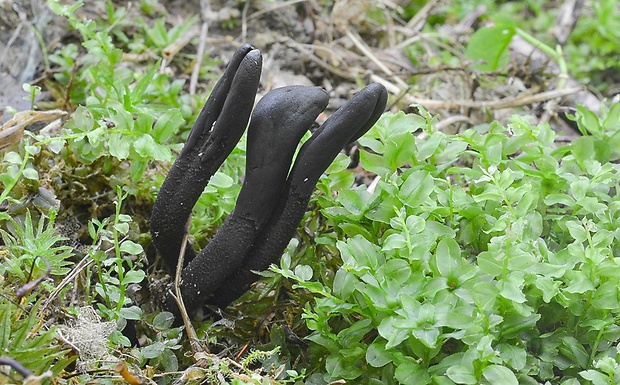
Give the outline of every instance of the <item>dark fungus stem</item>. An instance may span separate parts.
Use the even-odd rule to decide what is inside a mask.
[[[160,190],[152,212],[150,227],[153,241],[165,264],[170,273],[174,274],[183,236],[183,231],[192,209],[210,178],[217,170],[236,145],[246,128],[253,105],[260,78],[262,63],[262,57],[259,51],[247,44],[236,51],[223,76],[218,82],[200,113],[180,154],[170,170]],[[194,257],[190,251],[189,259]]]
[[[277,198],[282,192],[297,144],[303,135],[310,127],[318,115],[327,106],[328,98],[326,92],[317,87],[292,86],[274,90],[265,95],[255,108],[248,131],[248,135],[245,179],[234,209],[211,241],[183,271],[181,290],[187,309],[190,313],[203,304],[228,277],[232,273],[239,269],[255,239],[271,215],[278,202]]]
[[[266,269],[280,257],[303,216],[318,179],[345,145],[358,139],[378,120],[386,105],[387,93],[383,85],[373,84],[365,88],[331,116],[300,149],[292,168],[291,163],[298,142],[327,104],[327,93],[316,87],[292,86],[271,91],[256,105],[249,128],[245,179],[234,209],[212,240],[196,257],[189,247],[184,258],[191,260],[182,272],[181,291],[186,308],[191,313],[207,302],[224,308],[244,293],[258,277],[252,272]],[[260,52],[245,44],[235,53],[222,78],[218,81],[195,123],[185,145],[164,181],[154,206],[150,224],[153,241],[171,274],[175,273],[179,254],[184,241],[185,227],[193,207],[207,183],[236,145],[246,128],[259,82],[262,60]],[[173,296],[166,298],[167,308],[178,314]]]
[[[331,116],[313,136],[302,146],[291,171],[278,204],[269,220],[257,237],[245,259],[242,266],[223,283],[208,302],[221,308],[225,308],[249,289],[250,285],[258,279],[258,275],[252,272],[264,270],[279,259],[303,216],[312,193],[320,177],[344,146],[360,137],[373,126],[383,112],[387,102],[387,91],[383,86],[375,83],[367,86]]]

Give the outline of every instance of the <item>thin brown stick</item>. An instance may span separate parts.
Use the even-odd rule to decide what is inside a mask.
[[[451,116],[445,119],[443,119],[436,124],[436,128],[441,131],[445,129],[447,126],[458,123],[466,123],[472,125],[474,124],[474,122],[471,118],[464,115],[454,115],[456,116]]]
[[[195,25],[184,34],[176,40],[170,44],[162,50],[162,55],[164,59],[167,63],[170,63],[176,54],[188,44],[198,33],[198,29]]]
[[[422,34],[419,34],[412,36],[392,47],[392,49],[398,50],[402,50],[403,49],[418,42],[424,38]],[[403,32],[402,29],[397,28],[398,32]]]
[[[241,36],[241,41],[245,42],[247,38],[247,23],[248,19],[247,15],[250,5],[250,1],[246,1],[241,13],[241,21],[242,19],[241,28],[242,31]]]
[[[389,48],[393,48],[396,44],[396,37],[394,25],[394,19],[390,10],[386,7],[382,7],[385,21],[385,31]]]
[[[546,101],[551,99],[563,97],[582,91],[583,87],[574,87],[565,89],[546,91],[530,95],[512,97],[508,97],[503,99],[490,101],[477,101],[467,100],[449,101],[426,99],[409,96],[406,98],[407,102],[414,104],[420,104],[426,108],[437,109],[458,109],[461,107],[465,107],[477,109],[493,109],[512,108],[531,104]]]
[[[43,312],[57,297],[64,288],[73,280],[79,275],[81,271],[96,261],[92,258],[90,254],[87,254],[74,267],[69,274],[65,276],[61,282],[57,285],[52,293],[49,294],[39,310],[39,314],[43,314]]]
[[[303,45],[298,43],[291,39],[287,37],[286,41],[289,45],[291,47],[297,50],[306,55],[307,58],[322,68],[344,79],[347,79],[353,81],[357,80],[360,74],[356,73],[354,69],[350,71],[345,71],[338,68],[330,65],[319,58],[310,50]]]
[[[208,15],[211,13],[210,0],[203,0],[201,2],[202,14],[201,12],[202,23],[200,32],[199,43],[197,50],[196,58],[190,80],[189,90],[190,96],[195,95],[199,77],[201,65],[204,55],[208,33],[208,23],[209,25]],[[192,109],[195,109],[195,103],[193,98],[190,98]]]
[[[381,77],[375,74],[371,74],[369,79],[373,82],[376,82],[383,85],[388,91],[389,92],[395,95],[400,95],[400,98],[401,97],[406,94],[406,93],[410,88],[410,86],[405,87],[407,88],[402,89],[398,86],[384,78]]]
[[[200,71],[200,69],[204,54],[206,45],[206,40],[208,33],[208,21],[203,21],[201,28],[198,48],[195,61],[190,80],[189,91],[190,96],[195,95],[197,87]],[[191,98],[192,109],[195,107],[195,102],[193,98]]]
[[[70,76],[65,90],[64,101],[64,109],[66,110],[70,110],[70,96],[71,90],[73,86],[74,80],[77,73],[79,59],[75,59],[74,63],[72,67]]]
[[[345,28],[345,32],[347,36],[362,53],[369,59],[374,63],[387,75],[402,89],[408,88],[408,85],[401,79],[394,75],[394,73],[382,62],[375,56],[367,45],[355,34],[348,28]]]
[[[181,278],[184,262],[184,257],[188,239],[190,222],[191,222],[191,216],[190,216],[185,227],[185,232],[180,249],[174,282],[174,298],[176,302],[183,320],[190,344],[194,353],[194,354],[201,353],[209,353],[208,347],[200,345],[197,334],[191,323],[191,321],[184,304],[180,287],[181,283]]]
[[[427,20],[430,15],[433,8],[441,2],[441,0],[432,0],[427,3],[418,11],[416,13],[410,20],[407,24],[405,28],[415,33],[417,33],[421,31],[426,23]]]

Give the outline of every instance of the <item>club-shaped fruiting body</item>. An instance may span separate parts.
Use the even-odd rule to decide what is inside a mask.
[[[263,270],[280,257],[303,216],[317,181],[344,146],[358,139],[378,120],[387,103],[387,91],[380,84],[371,84],[362,90],[330,117],[302,146],[291,169],[292,159],[300,139],[327,105],[328,95],[318,87],[291,86],[273,90],[263,97],[254,110],[248,130],[245,179],[234,209],[208,245],[194,258],[193,252],[185,253],[192,259],[182,272],[181,292],[187,309],[191,313],[206,303],[226,307],[245,292],[258,277],[253,271]],[[209,180],[232,150],[245,129],[258,85],[261,63],[261,53],[246,44],[236,52],[223,77],[217,84],[200,114],[184,147],[162,186],[153,210],[151,227],[154,243],[170,272],[175,272],[187,221],[194,205]],[[167,300],[167,307],[174,312],[176,304],[171,296]]]
[[[217,83],[199,115],[181,152],[171,168],[160,190],[152,212],[150,227],[153,241],[169,272],[175,272],[186,224],[194,205],[210,179],[237,144],[246,128],[253,105],[260,78],[262,63],[262,57],[259,51],[247,44],[237,50],[222,77]],[[186,249],[191,252],[191,246]]]
[[[270,217],[284,186],[297,144],[303,135],[311,126],[320,112],[326,107],[328,100],[327,94],[318,87],[295,86],[278,89],[269,93],[259,102],[254,111],[248,131],[245,179],[234,209],[208,245],[195,257],[183,271],[181,291],[189,312],[204,303],[229,276],[240,268],[256,237]]]
[[[366,87],[332,115],[304,144],[298,154],[282,194],[278,199],[279,203],[268,222],[256,238],[255,243],[246,257],[242,265],[215,293],[208,302],[221,308],[225,308],[248,290],[251,284],[260,277],[252,272],[265,270],[279,259],[299,224],[307,208],[309,200],[319,178],[346,144],[356,140],[369,130],[384,111],[387,101],[387,91],[383,86],[375,83]]]

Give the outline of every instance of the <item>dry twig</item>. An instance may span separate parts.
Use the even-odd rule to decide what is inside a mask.
[[[183,320],[190,344],[195,355],[199,353],[209,353],[208,347],[201,345],[192,324],[183,301],[181,290],[181,277],[183,268],[185,252],[188,240],[189,228],[191,221],[191,217],[190,215],[185,228],[185,232],[180,249],[176,271],[174,279],[174,298],[176,302]]]
[[[195,95],[202,61],[204,55],[208,33],[209,17],[211,13],[210,0],[201,0],[201,8],[202,10],[201,15],[202,23],[200,31],[199,42],[195,61],[190,80],[189,91],[191,96]],[[193,110],[195,107],[195,103],[193,98],[190,98]]]
[[[412,104],[419,104],[426,108],[435,109],[444,109],[453,110],[461,107],[465,107],[477,109],[493,109],[514,108],[548,100],[567,96],[573,94],[582,90],[582,86],[557,90],[546,91],[530,95],[521,95],[513,97],[508,97],[500,100],[484,101],[463,100],[451,101],[424,99],[411,96],[405,97],[406,101]]]
[[[65,287],[72,281],[87,267],[95,262],[91,255],[87,254],[87,255],[83,257],[63,279],[55,288],[53,292],[49,294],[39,310],[39,314],[43,314],[43,312],[56,298]]]
[[[375,64],[398,85],[400,89],[406,89],[409,87],[403,80],[398,77],[382,62],[374,55],[369,47],[355,34],[348,28],[345,28],[345,32],[347,36],[362,53]]]
[[[337,67],[331,65],[320,58],[312,52],[310,48],[317,48],[315,47],[301,44],[297,42],[290,38],[286,38],[285,41],[289,46],[289,47],[293,48],[306,55],[306,58],[316,64],[320,67],[335,75],[347,80],[355,81],[360,75],[360,73],[356,72],[355,69],[351,69],[348,71],[343,70]]]
[[[162,51],[163,59],[162,63],[161,68],[166,68],[167,64],[171,62],[175,55],[182,49],[198,34],[198,30],[197,26],[192,26],[186,33],[163,49]]]

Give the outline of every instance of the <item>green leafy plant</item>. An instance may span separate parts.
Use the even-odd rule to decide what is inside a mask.
[[[149,161],[170,161],[172,157],[168,142],[175,133],[185,122],[179,110],[173,108],[160,111],[154,106],[145,103],[149,86],[155,81],[158,64],[154,65],[145,74],[141,75],[120,64],[123,51],[115,46],[109,33],[93,21],[81,21],[73,14],[81,5],[80,1],[72,6],[61,5],[54,1],[49,1],[50,6],[55,12],[68,18],[72,26],[81,33],[84,40],[83,45],[87,52],[80,62],[74,61],[75,46],[69,46],[53,56],[52,61],[65,69],[56,78],[62,81],[66,81],[70,91],[77,78],[77,82],[83,89],[85,106],[78,107],[70,121],[64,127],[63,137],[81,161],[89,164],[103,157],[108,159],[105,171],[110,173],[114,168],[110,160],[123,161],[131,159],[129,172],[134,181],[140,180]],[[110,10],[108,14],[112,22],[123,17]],[[77,65],[82,66],[78,74],[73,73]]]
[[[98,304],[100,312],[108,319],[139,320],[142,315],[141,309],[135,305],[127,307],[131,302],[126,293],[128,286],[142,282],[145,277],[145,272],[139,268],[139,264],[133,260],[144,252],[141,245],[127,238],[132,220],[131,216],[120,213],[123,200],[127,198],[128,193],[117,187],[117,199],[115,203],[115,215],[104,222],[92,221],[89,225],[89,233],[96,245],[103,241],[111,242],[114,257],[109,259],[106,252],[95,247],[90,254],[96,263],[98,280],[95,285],[95,291],[103,298],[104,302]]]
[[[197,368],[193,370],[198,378],[204,378],[207,382],[237,385],[247,384],[250,385],[260,385],[266,383],[266,381],[274,382],[273,378],[281,378],[281,381],[275,382],[279,384],[295,383],[303,378],[303,374],[301,375],[294,370],[284,370],[284,367],[275,368],[269,367],[268,363],[270,359],[278,354],[280,348],[276,348],[266,351],[256,350],[249,352],[242,362],[238,363],[226,358],[222,359],[212,355],[205,357],[206,363],[205,368]],[[265,365],[256,369],[251,368],[261,362]]]
[[[42,215],[35,227],[30,211],[23,215],[11,219],[8,231],[0,229],[0,233],[9,254],[3,259],[3,267],[10,275],[20,279],[25,284],[32,265],[36,263],[37,268],[36,272],[40,273],[46,270],[43,258],[49,262],[52,275],[61,276],[65,275],[69,270],[71,263],[68,259],[72,256],[72,248],[61,243],[67,239],[59,235],[55,227],[56,212],[52,210],[48,215]]]
[[[611,0],[604,0],[591,4],[593,5],[584,9],[584,13],[575,27],[565,48],[571,72],[585,84],[596,83],[596,88],[609,91],[612,84],[607,78],[607,74],[617,71],[619,64],[615,57],[617,50],[617,42],[620,37],[619,26],[620,12],[615,1]]]
[[[28,93],[29,95],[24,97],[24,100],[30,101],[31,103],[31,109],[34,110],[35,106],[35,99],[41,92],[41,87],[37,86],[34,86],[27,83],[24,83],[22,87],[24,91]]]
[[[5,221],[7,230],[0,229],[3,245],[0,249],[0,306],[0,347],[3,356],[10,357],[26,367],[36,375],[47,376],[58,376],[75,358],[58,342],[55,324],[43,326],[40,320],[46,315],[39,310],[43,298],[51,291],[48,274],[55,278],[66,275],[71,264],[69,259],[73,254],[71,248],[62,244],[67,239],[59,235],[55,226],[56,213],[53,209],[46,214],[41,214],[35,222],[30,211],[17,215]]]
[[[616,103],[608,108],[604,104],[600,117],[588,110],[583,106],[577,105],[575,115],[569,115],[569,118],[577,123],[577,126],[583,136],[573,141],[570,147],[573,154],[583,167],[585,161],[593,157],[598,161],[603,163],[618,160],[620,156],[620,150],[618,150],[620,143],[620,136],[619,132],[620,122],[620,103]]]
[[[507,45],[515,33],[547,54],[551,58],[559,64],[561,73],[569,73],[584,84],[592,84],[601,91],[608,92],[614,80],[610,81],[609,76],[619,66],[614,57],[617,47],[620,13],[614,0],[603,0],[581,8],[581,15],[564,44],[560,47],[552,48],[555,44],[550,36],[539,38],[557,23],[555,13],[561,12],[560,8],[548,9],[543,2],[531,1],[526,3],[516,2],[484,2],[487,9],[486,15],[497,24],[492,27],[479,29],[472,37],[467,48],[468,57],[474,60],[484,60],[477,68],[485,71],[489,70],[493,71],[507,63],[508,56]],[[448,14],[465,14],[471,11],[472,3],[456,1],[444,10]],[[511,15],[510,20],[504,15]]]
[[[568,73],[568,67],[562,49],[559,45],[554,49],[532,35],[517,26],[514,20],[498,17],[495,26],[482,28],[475,32],[472,36],[467,46],[467,57],[476,62],[482,62],[475,65],[475,68],[482,71],[495,71],[507,65],[510,59],[510,54],[508,48],[515,34],[522,38],[533,46],[541,50],[558,64],[560,73],[558,86],[561,87],[566,84],[566,80]]]
[[[4,188],[0,196],[0,203],[8,199],[12,198],[11,193],[20,180],[24,178],[29,185],[36,185],[39,179],[39,175],[31,161],[32,157],[39,153],[40,149],[34,146],[26,145],[22,151],[9,151],[4,154],[3,159],[0,165],[2,172],[0,175],[0,181]],[[11,219],[7,213],[0,212],[0,219],[5,220]]]
[[[68,350],[63,348],[57,343],[55,329],[45,329],[40,326],[40,316],[37,311],[38,304],[24,312],[16,305],[7,301],[3,297],[0,301],[0,344],[3,356],[11,357],[38,375],[46,373],[56,376],[70,364],[74,361],[76,357],[68,354]]]
[[[139,366],[143,366],[148,362],[151,366],[159,367],[166,372],[174,372],[179,370],[179,365],[177,357],[173,352],[181,348],[180,342],[182,337],[182,327],[172,328],[174,317],[170,312],[157,313],[151,320],[146,320],[148,325],[156,332],[155,337],[148,340],[146,346],[133,350],[133,355],[137,358]]]
[[[148,43],[149,43],[158,49],[160,54],[166,55],[167,54],[161,51],[181,38],[187,31],[193,27],[198,18],[197,16],[186,22],[179,24],[170,28],[166,28],[166,19],[162,18],[156,19],[152,26],[143,23],[142,27]]]
[[[324,271],[325,263],[283,260],[281,266],[272,269],[313,295],[304,310],[314,364],[326,372],[323,381],[343,379],[360,383],[406,383],[507,384],[576,381],[584,378],[609,379],[618,356],[615,346],[619,339],[617,289],[619,281],[615,242],[618,169],[614,164],[598,162],[594,151],[586,156],[575,146],[555,148],[553,131],[547,125],[533,126],[524,118],[516,116],[506,128],[496,123],[451,136],[435,130],[431,117],[400,114],[386,114],[360,143],[371,151],[360,154],[364,168],[375,171],[380,179],[373,191],[364,186],[342,192],[335,200],[319,199],[322,212],[342,240],[325,237],[321,241],[335,246],[342,262],[329,273]],[[604,134],[612,137],[619,128],[615,126]],[[425,139],[412,133],[422,129]],[[603,127],[606,117],[597,123]]]
[[[182,51],[172,62],[143,64],[137,56],[167,55],[164,49],[184,35],[195,21],[174,28],[168,20],[135,20],[137,10],[114,6],[113,1],[101,1],[102,16],[88,22],[77,11],[81,3],[66,6],[51,0],[50,7],[67,18],[81,41],[64,45],[49,56],[52,77],[43,86],[72,116],[60,135],[25,131],[25,139],[2,154],[0,165],[0,222],[3,240],[0,248],[0,349],[39,375],[49,371],[57,382],[75,356],[61,347],[53,317],[39,311],[42,296],[68,272],[72,255],[86,252],[89,263],[76,277],[75,300],[80,305],[94,305],[106,320],[117,321],[120,331],[128,319],[136,322],[143,345],[129,349],[130,341],[116,330],[107,343],[138,372],[153,367],[158,383],[170,383],[179,378],[178,370],[207,382],[236,384],[349,382],[364,384],[421,383],[456,384],[619,383],[618,256],[618,104],[603,108],[600,117],[580,106],[573,116],[583,136],[567,145],[555,144],[553,131],[547,125],[533,126],[523,117],[514,117],[505,127],[495,122],[451,136],[436,130],[436,119],[420,109],[421,115],[387,114],[361,142],[361,163],[370,186],[351,187],[360,175],[349,170],[350,157],[340,155],[320,182],[298,238],[291,242],[279,266],[261,274],[267,277],[245,299],[222,315],[236,319],[235,329],[198,325],[201,337],[222,354],[205,356],[204,366],[189,366],[180,329],[172,327],[170,314],[140,309],[127,298],[130,287],[144,278],[141,245],[148,244],[142,214],[149,204],[195,113],[191,104],[201,105],[207,95],[187,95],[185,81],[174,73],[185,72],[193,57]],[[516,33],[546,51],[563,69],[583,80],[602,78],[593,85],[601,90],[612,84],[617,44],[617,4],[612,0],[593,2],[560,52],[549,40],[539,41],[555,18],[542,1],[485,3],[496,28],[480,28],[469,43],[469,58],[488,64],[477,69],[496,71],[506,64],[508,42]],[[194,211],[191,236],[202,248],[234,206],[244,167],[244,139],[205,190]],[[425,31],[438,47],[427,64],[462,68],[465,50],[438,48],[458,41],[434,33],[433,25],[470,13],[477,4],[457,0],[433,10]],[[76,214],[87,223],[92,244],[73,252],[56,230],[56,211],[37,207],[38,189],[52,183],[61,202],[59,216]],[[19,302],[14,293],[25,283],[45,274],[41,255],[52,264],[52,274]],[[63,185],[76,174],[89,176],[82,196],[93,205],[81,207],[71,201],[81,184]],[[257,348],[235,360],[228,358],[251,339]],[[157,1],[142,0],[139,7],[151,16],[158,13]],[[372,23],[384,23],[385,9],[372,7]],[[410,46],[412,61],[427,54],[427,46]],[[414,1],[404,9],[408,20],[425,4]],[[82,373],[78,381],[117,381],[89,373]],[[205,60],[200,77],[213,76],[213,62]],[[24,87],[32,103],[38,86]],[[291,327],[309,346],[283,331]],[[496,14],[514,14],[515,22],[505,21]],[[59,312],[74,313],[68,306]]]

